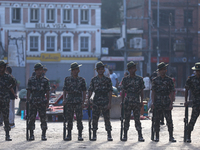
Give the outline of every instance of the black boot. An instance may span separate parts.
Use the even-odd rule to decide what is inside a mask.
[[[91,141],[96,141],[97,138],[96,131],[97,130],[93,130],[93,139],[92,137]]]
[[[169,133],[169,141],[173,142],[177,142],[176,141],[173,136],[173,132],[171,130]]]
[[[8,141],[12,141],[11,137],[10,139],[9,131],[6,131],[6,135],[5,140]]]
[[[186,142],[189,143],[191,143],[191,131],[188,131],[187,136]]]
[[[159,132],[156,132],[156,137],[155,142],[159,142]]]
[[[127,131],[129,130],[124,130],[124,138],[123,136],[122,141],[127,141]]]
[[[35,140],[34,137],[34,131],[32,130],[30,130],[30,136],[29,141],[31,141]]]
[[[111,131],[107,131],[107,140],[109,141],[113,141],[111,134]]]
[[[68,130],[68,132],[67,137],[63,140],[67,141],[71,141],[71,130]]]
[[[138,130],[138,141],[142,142],[146,141],[143,139],[142,132],[141,130]]]
[[[78,133],[78,141],[83,141],[82,134],[82,130],[79,130]]]
[[[44,141],[46,141],[47,140],[46,135],[46,130],[42,130],[42,136],[41,140]]]

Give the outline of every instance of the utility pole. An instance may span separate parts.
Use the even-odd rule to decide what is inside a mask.
[[[171,73],[171,68],[170,70],[171,66],[171,31],[172,19],[172,15],[170,12],[169,19],[169,76]]]
[[[159,11],[160,5],[159,0],[157,0],[157,66],[159,63],[160,56],[160,52],[159,48],[160,50],[159,37],[159,33],[160,23],[159,20],[160,22],[159,16],[160,18],[160,9]]]
[[[126,72],[127,58],[127,11],[126,4],[126,0],[123,1],[124,9],[124,18],[125,32],[124,47],[124,72]]]

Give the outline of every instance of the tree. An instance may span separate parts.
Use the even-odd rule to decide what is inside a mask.
[[[122,0],[102,0],[101,18],[102,28],[110,28],[117,27],[121,26],[121,17],[120,19],[121,13],[120,9],[122,6]]]

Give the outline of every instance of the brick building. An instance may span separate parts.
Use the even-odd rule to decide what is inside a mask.
[[[187,6],[187,0],[181,0],[177,1],[171,0],[160,0],[160,6],[159,11],[160,9],[159,18],[160,23],[159,34],[159,45],[157,39],[157,0],[151,0],[152,7],[151,11],[152,17],[152,56],[151,60],[152,64],[152,71],[156,70],[157,54],[158,47],[160,51],[160,61],[165,61],[163,62],[169,63],[169,59],[171,62],[171,67],[168,68],[173,75],[176,79],[176,83],[177,87],[184,87],[185,81],[188,75],[192,73],[191,67],[200,59],[200,50],[198,47],[198,34],[199,28],[198,9],[199,5],[198,4],[198,0],[189,1]],[[148,17],[148,0],[127,0],[127,12],[128,16],[137,17]],[[144,30],[143,38],[148,41],[148,20],[128,20],[128,28],[132,28],[135,27]],[[170,38],[169,17],[171,13],[171,48],[169,40]],[[187,63],[189,72],[187,76],[186,73]],[[171,58],[170,55],[170,49],[171,51]],[[143,55],[147,55],[144,52]]]
[[[32,75],[34,64],[38,62],[45,64],[48,69],[47,76],[50,80],[54,80],[62,83],[64,81],[64,77],[70,75],[69,69],[71,63],[75,61],[79,63],[83,64],[80,75],[86,78],[86,81],[89,83],[94,74],[94,66],[101,54],[101,0],[28,0],[0,0],[0,6],[1,34],[0,39],[2,43],[3,50],[8,51],[8,60],[10,65],[14,66],[14,75],[21,83],[21,87],[25,87],[27,80]],[[22,57],[18,58],[21,54]],[[89,75],[88,72],[92,72]]]

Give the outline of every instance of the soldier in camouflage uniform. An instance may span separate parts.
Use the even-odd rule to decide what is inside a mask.
[[[96,141],[96,132],[98,129],[98,122],[100,114],[102,113],[104,117],[105,124],[105,128],[108,134],[108,141],[112,141],[111,131],[112,129],[110,121],[110,112],[112,96],[112,86],[111,79],[105,76],[104,75],[105,70],[104,69],[105,65],[101,62],[98,62],[96,65],[96,69],[98,73],[98,75],[93,78],[92,78],[89,89],[89,94],[88,98],[90,101],[90,98],[93,92],[95,93],[93,100],[92,116],[93,120],[92,119],[93,131],[93,137],[92,141]]]
[[[71,70],[71,76],[65,78],[63,90],[64,101],[63,103],[65,110],[66,113],[64,114],[68,124],[67,125],[68,134],[66,138],[63,140],[68,141],[72,140],[71,139],[71,131],[73,127],[73,122],[74,112],[75,110],[77,121],[78,135],[78,139],[79,141],[83,141],[82,134],[83,127],[82,120],[83,115],[82,114],[82,107],[83,107],[86,96],[86,83],[84,78],[78,76],[79,72],[80,72],[79,67],[83,65],[78,65],[76,62],[71,64],[71,69],[68,70]],[[67,93],[67,97],[66,99],[66,95]]]
[[[167,69],[166,68],[168,65],[163,62],[162,62],[158,65],[158,69],[157,70],[159,74],[159,76],[153,79],[152,84],[152,108],[155,109],[155,125],[156,139],[153,141],[158,142],[159,140],[160,123],[160,119],[163,112],[166,119],[167,124],[169,133],[169,141],[173,142],[177,142],[176,141],[173,136],[173,124],[171,111],[173,107],[174,95],[174,90],[175,92],[173,80],[170,77],[166,76]]]
[[[142,131],[140,119],[140,112],[141,108],[143,105],[143,89],[145,88],[143,78],[139,76],[138,76],[134,73],[137,71],[135,62],[134,64],[132,61],[127,64],[127,68],[130,74],[126,77],[123,78],[122,83],[122,103],[124,103],[125,122],[124,123],[124,136],[122,140],[123,141],[127,141],[127,131],[129,130],[129,126],[131,114],[131,110],[133,110],[133,112],[135,123],[135,127],[138,132],[138,141],[144,142],[144,140],[142,136]],[[125,98],[125,93],[127,93],[126,97]],[[141,100],[140,102],[140,98],[141,96]]]
[[[33,130],[35,130],[35,121],[37,113],[38,110],[40,118],[41,123],[42,135],[41,139],[44,141],[47,140],[46,137],[47,124],[46,121],[46,108],[48,108],[49,104],[49,89],[50,91],[49,81],[47,78],[42,75],[43,70],[43,66],[41,63],[37,63],[34,67],[36,74],[36,75],[31,77],[28,81],[27,94],[27,101],[31,102],[30,103],[30,110],[29,125],[28,127],[30,131],[30,141],[34,140],[34,134]],[[45,99],[45,95],[46,93],[46,97]]]
[[[9,122],[9,109],[10,95],[9,93],[11,90],[16,84],[16,80],[10,75],[6,73],[5,74],[7,62],[6,64],[2,59],[0,62],[0,113],[4,114],[3,115],[4,121],[5,126],[4,129],[6,133],[6,135],[5,140],[8,141],[12,141],[12,139],[10,137],[9,132],[11,128],[10,129]]]
[[[192,66],[192,70],[196,71],[196,72],[195,76],[191,76],[187,79],[185,87],[186,91],[185,92],[185,103],[186,107],[188,104],[187,100],[188,96],[188,90],[192,90],[191,91],[194,99],[193,100],[192,113],[190,121],[188,125],[187,142],[190,143],[191,141],[191,132],[192,132],[197,119],[200,113],[200,62],[198,62],[198,64],[197,62],[193,68]]]

